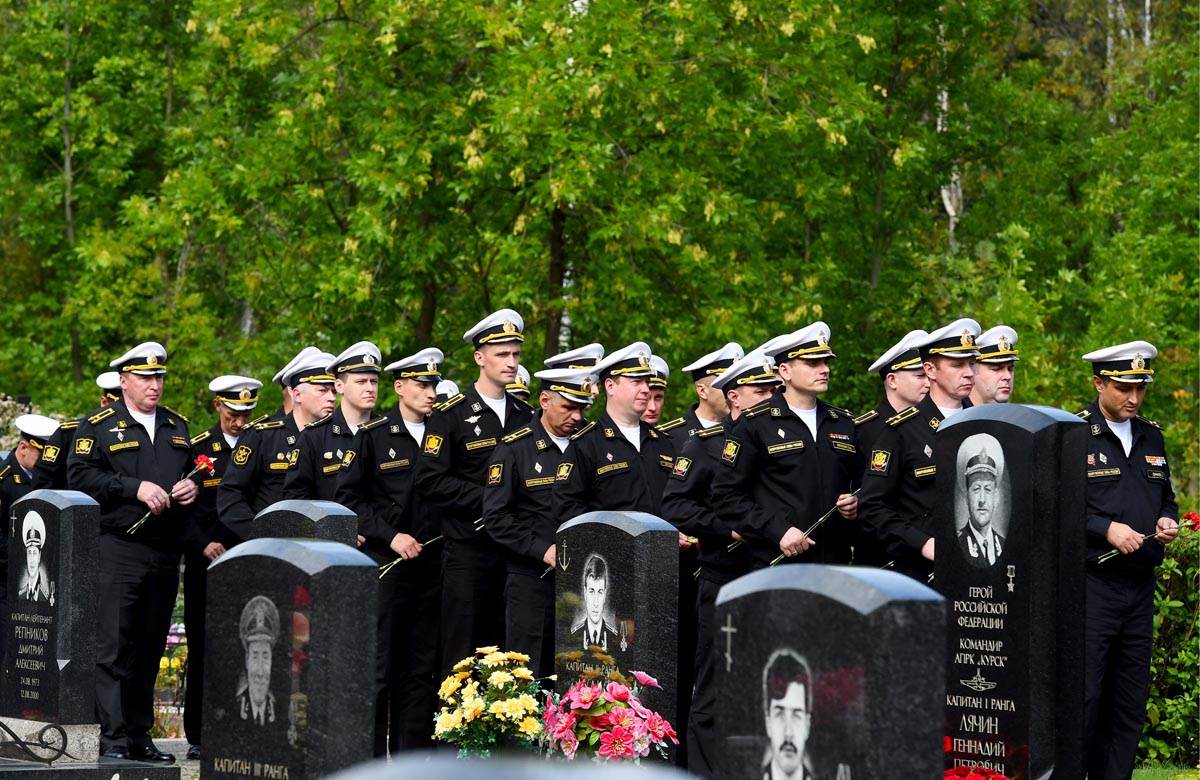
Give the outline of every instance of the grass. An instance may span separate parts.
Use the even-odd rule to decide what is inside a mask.
[[[1200,780],[1200,770],[1181,767],[1160,767],[1156,768],[1148,768],[1135,770],[1133,776],[1134,780]]]

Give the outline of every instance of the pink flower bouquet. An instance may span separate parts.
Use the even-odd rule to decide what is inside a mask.
[[[588,680],[577,681],[561,697],[548,693],[543,715],[543,741],[549,753],[560,753],[571,761],[581,752],[601,761],[627,761],[638,762],[655,750],[663,759],[667,758],[668,742],[679,745],[675,730],[661,715],[645,707],[638,696],[643,687],[660,688],[655,678],[635,670],[632,674],[636,682],[632,688],[619,681],[600,682]]]

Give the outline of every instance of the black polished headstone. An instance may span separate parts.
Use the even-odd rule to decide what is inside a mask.
[[[557,533],[556,602],[556,659],[557,689],[562,692],[580,678],[604,680],[615,669],[627,675],[636,669],[658,679],[662,690],[643,689],[642,702],[675,725],[675,698],[677,654],[678,530],[664,520],[645,513],[600,511],[583,514],[560,526]]]
[[[1087,425],[1077,417],[1050,407],[997,404],[969,408],[943,424],[937,434],[937,488],[934,587],[945,596],[951,609],[947,640],[946,733],[950,740],[945,766],[981,765],[1018,780],[1048,776],[1075,777],[1083,776],[1083,648],[1085,528],[1085,454]]]
[[[14,503],[9,519],[7,588],[9,616],[0,711],[1,716],[62,724],[95,724],[94,696],[96,652],[98,503],[78,491],[36,490]]]
[[[875,569],[807,564],[763,569],[740,578],[721,588],[716,603],[715,669],[719,706],[714,710],[718,758],[717,777],[734,779],[790,776],[809,778],[933,778],[941,776],[944,659],[941,651],[945,626],[945,602],[935,591],[903,575]]]
[[[283,500],[266,507],[256,515],[251,525],[250,538],[304,538],[323,539],[356,546],[358,521],[355,513],[341,504],[329,501]]]
[[[297,780],[319,777],[370,758],[372,751],[375,651],[375,614],[378,583],[376,566],[367,556],[343,544],[321,540],[255,539],[241,544],[216,560],[208,569],[207,627],[203,728],[205,739],[201,770],[203,778],[263,778]]]

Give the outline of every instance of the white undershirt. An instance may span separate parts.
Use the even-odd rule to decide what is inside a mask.
[[[696,417],[698,421],[703,428],[710,428],[719,425],[721,421],[715,421],[709,420],[697,414]]]
[[[229,434],[222,432],[223,437],[230,448],[234,448],[238,441],[239,437],[233,436]]]
[[[1132,444],[1132,428],[1130,419],[1123,422],[1118,422],[1108,421],[1108,426],[1118,438],[1122,445],[1125,455],[1128,456],[1131,450]]]
[[[560,452],[565,452],[566,447],[569,445],[570,441],[569,437],[559,437],[547,432],[548,437],[553,441],[555,445],[559,448]]]
[[[405,426],[418,445],[422,444],[425,434],[426,425],[424,421],[416,422],[410,422],[407,420],[403,420]]]
[[[506,401],[506,396],[502,395],[499,399],[493,399],[481,394],[480,397],[484,402],[497,416],[502,427],[505,425]]]
[[[954,415],[964,410],[961,406],[952,408],[944,407],[937,405],[938,410],[946,420],[950,419]]]
[[[152,443],[154,442],[155,436],[155,429],[156,413],[144,414],[137,411],[130,405],[127,410],[131,417],[146,430]]]
[[[640,426],[636,426],[629,428],[614,423],[623,436],[640,452],[640,437],[641,433]]]
[[[817,410],[815,406],[809,409],[805,409],[789,405],[789,408],[801,419],[808,428],[813,439],[815,441],[817,437]]]

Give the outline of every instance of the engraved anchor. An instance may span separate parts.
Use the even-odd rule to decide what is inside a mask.
[[[559,562],[560,569],[564,571],[568,570],[570,563],[569,557],[567,551],[566,541],[564,540],[562,544],[562,556]]]

